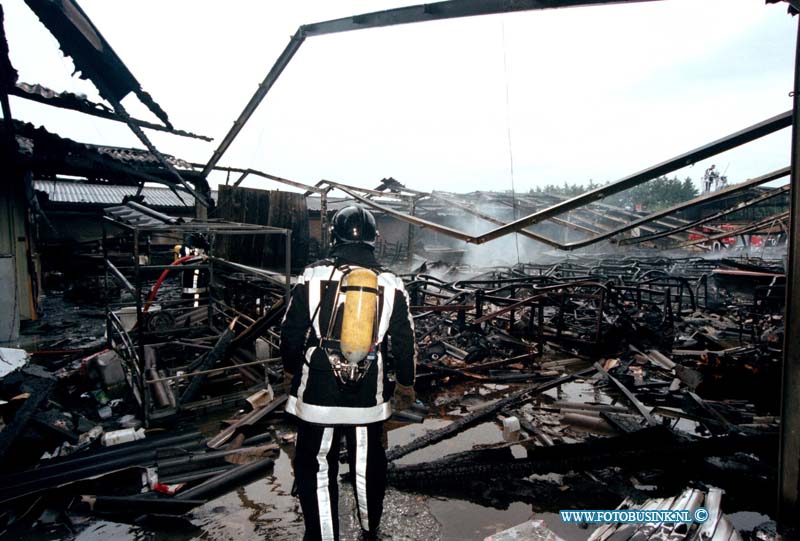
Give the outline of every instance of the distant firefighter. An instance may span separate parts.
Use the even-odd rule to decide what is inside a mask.
[[[718,189],[720,182],[720,176],[719,172],[715,169],[715,165],[713,163],[705,172],[703,178],[703,193],[708,193],[712,191],[712,186]]]
[[[192,307],[199,307],[201,303],[204,303],[208,296],[209,276],[207,271],[198,269],[183,271],[182,280],[182,298],[191,302]],[[192,233],[185,236],[183,244],[175,247],[175,258],[177,259],[189,256],[198,256],[205,255],[209,247],[208,242],[202,234],[196,233]]]

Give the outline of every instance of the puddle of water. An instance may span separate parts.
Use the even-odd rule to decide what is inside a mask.
[[[286,453],[281,452],[270,475],[214,500],[199,508],[193,514],[193,522],[204,530],[201,538],[211,540],[268,538],[278,541],[300,539],[304,530],[298,500],[290,495],[293,480],[290,459]]]
[[[428,503],[432,514],[441,525],[441,540],[481,540],[488,536],[509,528],[528,520],[531,516],[531,506],[519,503],[513,503],[505,510],[501,510],[482,507],[469,502],[453,499],[444,500],[436,499],[431,499]]]
[[[146,538],[138,528],[128,525],[105,521],[99,521],[81,532],[75,538],[76,541],[99,541],[109,539],[116,539],[137,540]]]
[[[757,512],[747,511],[741,511],[739,512],[731,513],[726,515],[734,527],[740,532],[747,532],[751,531],[763,523],[772,520],[769,516],[761,514]]]
[[[534,518],[543,520],[546,526],[561,538],[567,541],[585,541],[599,525],[592,525],[587,528],[583,528],[578,525],[570,523],[564,523],[558,513],[537,513]]]
[[[612,398],[607,395],[592,382],[585,380],[576,380],[564,384],[558,387],[549,390],[541,394],[556,400],[570,402],[609,404],[613,402]]]

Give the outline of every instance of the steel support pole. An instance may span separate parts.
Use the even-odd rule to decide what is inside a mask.
[[[329,236],[328,209],[327,201],[328,191],[324,191],[320,193],[320,246],[319,255],[320,259],[326,258],[328,254],[330,241]]]
[[[414,225],[409,222],[408,231],[407,261],[412,261],[412,255],[414,243]],[[415,216],[417,198],[411,198],[409,204],[409,216]]]
[[[292,240],[292,230],[287,230],[285,234],[286,249],[285,268],[285,302],[288,307],[291,295],[291,284],[292,264],[291,266],[292,256],[291,248]]]
[[[795,76],[793,98],[793,124],[791,158],[791,199],[790,208],[791,232],[788,245],[786,279],[785,335],[782,378],[781,423],[779,458],[779,487],[778,518],[782,525],[796,525],[800,516],[798,505],[800,498],[800,341],[800,269],[800,220],[796,219],[800,206],[800,134],[798,130],[800,126],[800,23],[795,55]]]

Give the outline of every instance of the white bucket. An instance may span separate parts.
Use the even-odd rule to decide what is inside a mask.
[[[129,307],[123,307],[114,311],[122,324],[123,329],[127,332],[129,332],[135,328],[137,320],[137,311],[135,306],[131,306]],[[151,304],[148,309],[148,313],[157,312],[161,310],[161,306],[156,304]]]

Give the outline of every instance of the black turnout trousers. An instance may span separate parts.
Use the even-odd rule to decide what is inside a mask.
[[[346,439],[348,462],[354,481],[354,493],[358,509],[357,513],[362,530],[371,533],[376,533],[383,510],[383,500],[386,487],[387,460],[382,442],[383,422],[359,426],[342,425],[336,426],[325,426],[299,421],[293,467],[306,529],[304,540],[339,540],[338,497],[338,485],[337,481],[341,439],[343,435]]]

